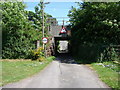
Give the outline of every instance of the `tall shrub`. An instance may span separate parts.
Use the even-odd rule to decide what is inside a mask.
[[[72,23],[70,23],[72,27],[72,38],[71,40],[73,48],[74,46],[73,54],[80,56],[78,54],[83,52],[79,50],[80,47],[78,46],[84,45],[89,47],[90,46],[98,45],[102,47],[102,45],[116,45],[118,44],[119,46],[120,38],[120,2],[108,2],[110,3],[104,2],[84,2],[82,3],[78,3],[78,7],[80,8],[76,8],[72,7],[72,8],[69,12],[70,22]],[[90,54],[88,54],[87,50],[86,50],[87,48],[83,51],[85,52],[86,51],[86,55],[85,56],[89,55],[90,58],[91,57]],[[95,53],[96,51],[97,50],[92,51]]]
[[[25,5],[21,2],[13,1],[15,2],[7,2],[1,3],[2,7],[2,44],[3,42],[2,49],[2,58],[28,58],[29,54],[29,50],[35,47],[34,41],[38,39],[38,35],[36,35],[40,32],[35,30],[34,29],[32,26],[32,21],[31,23],[28,19],[27,13],[26,15],[27,12],[23,9],[25,9]]]

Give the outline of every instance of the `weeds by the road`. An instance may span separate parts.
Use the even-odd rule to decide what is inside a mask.
[[[1,61],[0,62],[2,62],[2,69],[1,67],[2,71],[2,80],[1,82],[3,83],[0,83],[0,86],[2,86],[9,83],[15,82],[30,76],[34,75],[36,73],[40,72],[40,70],[41,70],[53,60],[53,59],[54,58],[50,57],[48,58],[44,61],[43,62],[35,61],[24,61],[26,60],[22,61],[3,61],[5,60]]]
[[[100,79],[104,82],[109,86],[112,88],[119,89],[120,89],[119,85],[119,81],[120,82],[118,78],[119,78],[119,76],[120,72],[119,74],[118,64],[116,64],[112,62],[105,62],[101,63],[95,63],[91,64],[94,69],[98,74]]]

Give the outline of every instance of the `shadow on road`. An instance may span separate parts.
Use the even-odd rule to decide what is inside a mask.
[[[59,61],[61,63],[73,64],[77,64],[77,63],[73,58],[71,54],[67,53],[60,53],[57,55],[55,60]]]

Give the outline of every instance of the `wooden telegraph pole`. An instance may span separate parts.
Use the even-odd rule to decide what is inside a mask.
[[[44,22],[44,10],[45,4],[49,4],[49,2],[44,3],[44,0],[41,0],[42,4],[42,24],[43,22],[42,27],[42,32],[43,36],[42,36],[44,39],[44,31],[45,27]],[[46,43],[43,43],[44,54],[46,58]]]
[[[64,25],[64,18],[63,20],[63,27]]]
[[[44,0],[41,0],[42,4],[42,32],[43,36],[42,36],[44,39]],[[43,50],[44,48],[44,42],[43,44]]]

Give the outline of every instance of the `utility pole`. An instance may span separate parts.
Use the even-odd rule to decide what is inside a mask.
[[[64,18],[63,20],[63,27],[64,25]]]
[[[44,37],[44,31],[45,27],[44,18],[44,10],[45,4],[49,4],[49,2],[44,3],[44,0],[41,0],[42,4],[42,24],[43,22],[42,27],[42,32],[43,36],[41,37]]]
[[[42,4],[42,24],[43,22],[42,27],[42,32],[43,36],[42,36],[44,39],[44,31],[45,27],[44,22],[44,9],[45,5],[44,7],[45,4],[49,4],[49,2],[44,3],[44,0],[41,0]],[[44,54],[46,58],[46,44],[43,43]]]
[[[44,4],[43,0],[42,1],[42,24],[43,22],[42,26],[43,36],[44,38]]]
[[[42,37],[44,37],[44,4],[43,0],[41,0],[42,6]],[[44,48],[44,42],[43,44],[43,50]]]

